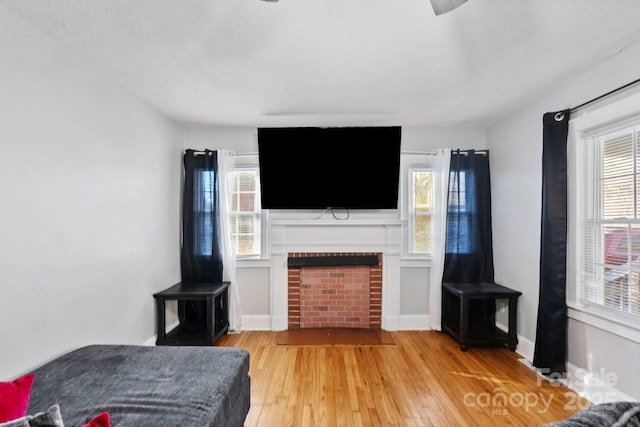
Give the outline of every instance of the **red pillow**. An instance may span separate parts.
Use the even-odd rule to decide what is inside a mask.
[[[25,416],[27,412],[31,389],[34,379],[34,374],[28,374],[9,382],[0,382],[0,423],[14,420]]]
[[[86,424],[82,425],[82,427],[111,427],[109,414],[107,412],[103,412],[93,418]]]

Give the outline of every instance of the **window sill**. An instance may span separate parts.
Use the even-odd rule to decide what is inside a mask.
[[[624,319],[612,319],[611,315],[607,312],[601,312],[590,307],[586,307],[575,304],[568,304],[568,317],[572,319],[600,329],[637,343],[640,343],[640,325],[636,322],[629,323],[624,321]]]

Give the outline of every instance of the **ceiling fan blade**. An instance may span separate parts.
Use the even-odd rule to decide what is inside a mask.
[[[468,0],[430,0],[432,6],[436,15],[440,15],[448,12],[458,7]]]

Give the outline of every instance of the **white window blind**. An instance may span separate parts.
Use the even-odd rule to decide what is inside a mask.
[[[232,193],[231,214],[232,238],[235,245],[236,253],[238,257],[256,256],[260,255],[261,241],[261,211],[260,207],[259,176],[257,168],[243,168],[234,170],[234,176]]]
[[[410,252],[414,254],[429,254],[433,251],[431,245],[432,239],[432,219],[434,211],[434,191],[435,173],[431,168],[424,166],[411,166],[409,174],[410,189],[409,196]]]
[[[625,127],[594,129],[581,137],[578,149],[578,202],[579,298],[584,305],[594,305],[613,313],[623,313],[633,316],[640,316],[640,168],[638,164],[640,125],[640,119],[635,123],[626,122]]]

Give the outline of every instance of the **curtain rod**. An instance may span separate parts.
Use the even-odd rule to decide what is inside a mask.
[[[457,150],[452,150],[452,153],[468,154],[470,153],[485,154],[489,154],[489,150],[488,149],[478,150],[471,149],[465,150],[455,149]]]
[[[194,150],[190,149],[192,150],[185,150],[185,155],[187,151],[191,151],[193,155],[210,155],[215,151],[211,150]]]
[[[640,83],[640,78],[610,91],[585,102],[577,106],[570,109],[571,114],[572,113],[582,108],[600,100],[604,98],[614,94],[636,84]]]
[[[415,151],[401,151],[401,154],[412,155],[433,155],[433,152]]]

